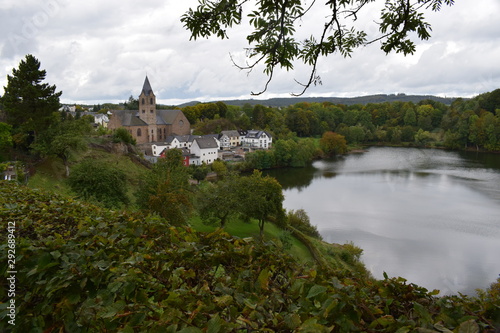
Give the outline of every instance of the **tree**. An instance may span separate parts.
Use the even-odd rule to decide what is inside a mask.
[[[67,178],[70,175],[69,160],[75,152],[87,150],[87,135],[91,132],[92,128],[91,123],[84,118],[74,120],[72,119],[63,121],[59,120],[55,120],[49,128],[44,133],[37,142],[32,145],[34,150],[42,154],[42,156],[55,156],[61,159],[65,165]]]
[[[208,166],[205,164],[199,166],[193,164],[189,166],[192,177],[199,182],[205,179],[208,174],[209,170]]]
[[[339,154],[343,154],[347,152],[347,144],[344,136],[330,131],[324,133],[319,143],[321,148],[326,155],[330,156]]]
[[[92,201],[103,205],[110,208],[119,207],[124,204],[128,203],[126,176],[124,172],[115,168],[113,165],[99,160],[86,159],[74,167],[68,179],[68,183],[73,192],[83,199]]]
[[[240,215],[242,202],[239,198],[243,197],[237,192],[247,190],[243,187],[241,187],[239,183],[240,179],[238,176],[231,175],[216,183],[206,182],[200,189],[197,196],[197,201],[198,212],[204,223],[209,224],[219,224],[221,228],[224,228],[231,217]]]
[[[266,91],[277,68],[292,70],[297,60],[311,67],[310,76],[302,83],[298,82],[302,87],[302,91],[296,95],[301,95],[313,84],[321,84],[321,78],[317,73],[318,62],[321,57],[337,54],[347,57],[351,55],[355,48],[380,41],[382,50],[386,53],[394,51],[406,55],[415,53],[415,44],[409,36],[415,34],[421,40],[429,40],[431,27],[425,20],[424,15],[425,10],[439,11],[443,3],[451,6],[455,0],[386,0],[379,21],[373,21],[379,31],[376,36],[370,36],[364,31],[356,28],[357,20],[360,13],[372,10],[371,3],[380,1],[355,0],[351,1],[339,0],[328,0],[321,11],[327,22],[319,22],[318,33],[303,40],[300,22],[305,19],[306,15],[321,4],[314,1],[311,3],[299,0],[281,1],[217,0],[199,0],[199,7],[189,9],[180,20],[191,34],[191,39],[204,38],[214,35],[222,39],[227,38],[227,29],[242,23],[244,9],[252,8],[248,16],[251,30],[246,39],[250,45],[247,49],[247,64],[239,65],[234,62],[237,67],[250,71],[260,64],[264,64],[264,72],[268,78],[262,90],[251,94],[258,95]]]
[[[0,151],[12,145],[12,137],[11,133],[12,127],[8,124],[1,122],[0,123]]]
[[[321,240],[323,238],[318,231],[316,226],[311,224],[310,219],[305,210],[301,209],[296,210],[290,210],[287,214],[287,220],[289,225],[306,234],[307,235]]]
[[[218,178],[221,179],[225,177],[227,175],[228,171],[227,166],[225,162],[220,160],[215,160],[211,165],[211,167],[212,171],[216,173]]]
[[[126,110],[138,110],[139,108],[139,100],[134,98],[132,95],[131,95],[128,100],[128,101],[124,103],[124,106]]]
[[[153,170],[146,176],[136,196],[139,207],[157,213],[174,225],[182,225],[186,224],[192,209],[191,196],[189,185],[189,174],[188,169],[183,164],[182,151],[179,149],[170,149],[166,151],[165,158],[159,159],[157,163],[153,166]]]
[[[248,217],[258,219],[261,240],[263,235],[265,221],[270,221],[272,220],[279,224],[284,222],[285,216],[282,205],[284,198],[281,185],[279,183],[275,178],[268,176],[263,177],[261,172],[255,169],[251,176],[242,177],[240,187],[246,190],[239,192],[240,196],[239,200],[242,204],[242,213]]]
[[[5,93],[1,98],[7,118],[7,122],[13,126],[15,132],[22,135],[27,140],[36,141],[40,134],[48,128],[53,119],[52,114],[60,108],[59,98],[63,92],[56,92],[56,86],[41,82],[45,79],[46,74],[46,70],[40,70],[40,63],[33,55],[27,55],[20,63],[18,69],[12,69],[12,76],[7,75],[7,85],[4,89]]]

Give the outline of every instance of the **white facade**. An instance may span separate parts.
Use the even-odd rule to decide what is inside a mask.
[[[107,126],[109,122],[109,117],[105,114],[95,114],[94,117],[94,121],[95,123],[104,127],[108,127]]]
[[[169,138],[170,140],[166,142],[164,142],[156,143],[152,144],[152,152],[153,156],[160,156],[162,152],[166,149],[181,148],[181,145],[177,137],[172,137],[174,138]]]
[[[243,141],[242,145],[245,147],[265,149],[269,149],[271,147],[272,143],[272,139],[271,135],[264,131],[253,130],[249,130]]]
[[[199,165],[204,164],[210,164],[214,162],[218,157],[218,151],[220,148],[218,141],[215,138],[212,137],[208,138],[198,138],[194,139],[193,143],[190,150],[191,154],[199,158]]]

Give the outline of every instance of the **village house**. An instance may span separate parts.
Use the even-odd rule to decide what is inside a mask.
[[[219,140],[221,145],[221,149],[230,149],[241,145],[241,138],[239,132],[235,130],[229,130],[227,131],[222,131],[219,137]]]
[[[181,110],[157,110],[156,105],[156,97],[151,87],[148,77],[146,76],[141,93],[139,97],[139,110],[112,110],[108,125],[108,128],[114,130],[122,127],[128,130],[138,144],[142,144],[165,140],[168,136],[177,135],[190,135],[190,123]]]
[[[218,157],[218,151],[220,148],[218,141],[213,137],[207,136],[209,137],[203,137],[194,139],[193,143],[190,150],[192,156],[200,158],[195,160],[196,159],[191,158],[191,164],[195,164],[200,165],[204,163],[209,164],[213,163]]]
[[[254,148],[264,149],[268,149],[271,147],[272,143],[272,136],[268,133],[264,131],[258,130],[249,130],[246,135],[243,139],[242,144],[243,147]]]
[[[179,140],[177,136],[169,136],[162,142],[157,142],[152,144],[152,152],[153,156],[160,156],[161,153],[166,149],[181,148],[181,145]]]

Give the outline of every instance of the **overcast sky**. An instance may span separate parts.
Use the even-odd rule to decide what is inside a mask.
[[[88,104],[125,101],[131,96],[138,97],[147,74],[159,103],[175,105],[192,100],[203,101],[252,98],[250,91],[261,91],[267,78],[258,69],[249,75],[232,66],[230,54],[236,59],[243,59],[247,26],[229,32],[229,40],[220,40],[215,38],[189,41],[189,35],[180,22],[180,16],[191,6],[196,6],[198,0],[146,0],[141,2],[128,0],[87,1],[53,0],[1,0],[0,5],[0,86],[6,86],[6,77],[26,54],[33,54],[47,72],[46,81],[63,91],[61,102]],[[322,59],[318,69],[324,85],[311,87],[304,96],[355,96],[383,93],[421,94],[454,97],[471,97],[500,87],[500,0],[457,0],[453,7],[444,6],[440,13],[429,13],[426,18],[433,28],[431,40],[418,43],[416,55],[406,57],[396,54],[386,56],[376,43],[357,50],[351,58],[345,59],[338,55]],[[293,80],[306,81],[308,76],[308,68],[298,65],[294,71],[277,73],[266,94],[254,98],[286,97],[301,90]],[[319,10],[310,14],[312,19],[304,21],[299,33],[305,37],[314,32],[316,23],[324,22],[324,14]],[[377,18],[376,10],[372,10],[359,20],[368,23]],[[377,31],[367,24],[367,31],[372,37]],[[323,6],[321,1],[317,4],[319,9]]]

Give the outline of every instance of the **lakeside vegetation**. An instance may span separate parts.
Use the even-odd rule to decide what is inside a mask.
[[[22,77],[9,78],[9,88],[0,100],[7,123],[0,123],[0,148],[3,160],[22,160],[28,166],[17,179],[28,186],[0,180],[0,222],[16,224],[17,296],[18,330],[56,332],[121,331],[177,332],[276,331],[322,332],[379,331],[383,332],[438,331],[472,332],[493,330],[500,320],[500,280],[474,297],[461,295],[436,297],[438,291],[429,291],[401,278],[373,279],[359,259],[362,250],[352,244],[340,245],[325,243],[304,211],[284,211],[282,186],[273,178],[256,171],[240,175],[239,171],[277,167],[303,167],[315,158],[346,152],[348,145],[383,142],[447,146],[447,142],[460,145],[447,148],[498,149],[499,90],[468,101],[459,101],[452,105],[402,103],[358,106],[300,103],[280,110],[261,106],[237,108],[220,103],[200,104],[183,109],[197,133],[238,128],[262,128],[274,134],[274,149],[249,153],[244,163],[234,164],[217,161],[210,166],[184,168],[179,150],[170,149],[156,165],[150,165],[141,159],[128,132],[118,131],[112,135],[102,128],[93,129],[90,117],[72,117],[53,109],[59,96],[54,87],[40,84],[45,75],[34,57],[27,57],[20,70],[28,69],[32,79],[28,90],[39,88],[41,98],[15,100],[13,96],[24,89]],[[0,296],[0,330],[7,330],[7,282],[4,278]],[[0,267],[7,273],[7,234],[0,235]],[[36,104],[41,124],[35,122],[30,101]],[[217,174],[217,181],[209,182],[204,179],[209,170]]]
[[[461,295],[440,297],[401,278],[372,279],[359,272],[339,267],[301,264],[289,255],[275,242],[261,242],[251,238],[232,237],[221,229],[206,233],[195,232],[190,227],[175,227],[159,216],[100,208],[94,205],[40,190],[31,190],[11,182],[0,181],[2,221],[14,221],[17,227],[16,248],[18,270],[16,283],[18,317],[15,330],[55,332],[59,331],[74,332],[103,331],[124,332],[144,331],[153,332],[248,332],[255,331],[344,332],[362,331],[379,332],[447,332],[449,328],[457,332],[492,331],[499,314],[500,281],[474,297]],[[0,268],[6,272],[6,235],[2,234]],[[0,309],[0,327],[4,332],[9,329],[6,319],[7,309]],[[6,288],[2,288],[2,302],[6,296]]]

